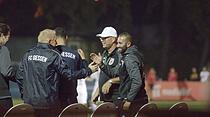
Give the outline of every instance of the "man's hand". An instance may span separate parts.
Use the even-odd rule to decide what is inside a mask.
[[[111,86],[112,85],[110,81],[109,80],[105,83],[104,84],[102,87],[102,93],[107,94],[108,94]]]
[[[82,59],[85,59],[85,55],[83,50],[81,49],[77,49],[77,51]]]
[[[91,97],[91,102],[96,103],[98,100],[99,95],[98,97],[98,95],[96,96]]]
[[[102,57],[100,53],[98,55],[94,53],[91,53],[90,55],[90,59],[95,63],[99,65],[100,65],[102,61]]]
[[[93,62],[91,62],[88,66],[91,70],[93,73],[97,71],[98,69],[98,65]]]
[[[131,104],[131,102],[125,101],[125,103],[123,105],[123,110],[128,110]]]

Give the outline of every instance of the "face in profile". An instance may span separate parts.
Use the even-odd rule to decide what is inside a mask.
[[[127,42],[125,38],[123,37],[118,37],[117,42],[117,47],[119,52],[121,53],[125,52],[125,51],[127,48]]]
[[[111,48],[114,42],[115,42],[115,38],[113,37],[102,37],[104,38],[100,37],[100,40],[102,44],[103,48],[107,49]]]
[[[0,39],[0,45],[5,45],[8,41],[10,36],[10,32],[8,32],[7,35],[5,35],[2,33],[1,32]]]

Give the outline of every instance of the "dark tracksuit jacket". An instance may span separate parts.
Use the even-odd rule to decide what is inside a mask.
[[[65,63],[68,67],[69,68],[73,71],[75,71],[79,70],[83,68],[87,68],[88,66],[88,62],[86,60],[82,60],[78,52],[69,47],[65,46],[57,46],[56,48],[57,50],[61,55]],[[77,103],[77,95],[78,97],[77,88],[77,79],[75,79],[69,80],[65,78],[61,78],[61,80],[59,88],[59,96],[62,102],[62,105],[66,106],[73,103]]]
[[[77,78],[83,78],[90,75],[92,73],[90,69],[89,68],[85,69],[81,69],[80,71],[74,72],[65,65],[60,54],[56,51],[55,51],[53,47],[47,44],[43,43],[38,43],[37,46],[30,50],[25,54],[19,67],[19,69],[17,75],[17,81],[20,87],[24,102],[30,104],[36,108],[42,107],[41,108],[45,107],[49,108],[56,107],[59,105],[58,88],[60,82],[60,78],[65,78],[69,80]],[[64,77],[58,77],[58,75],[62,75]]]
[[[5,46],[0,46],[0,100],[3,99],[7,98],[11,98],[11,95],[9,89],[9,80],[15,81],[15,71],[14,66],[12,66],[11,62],[10,53],[7,47]]]
[[[130,101],[131,102],[136,101],[147,100],[148,97],[147,96],[145,89],[145,76],[143,70],[143,55],[138,51],[137,47],[133,45],[125,51],[122,55],[122,57],[120,65],[120,74],[119,72],[120,78],[120,88],[119,86],[120,95],[121,99]]]
[[[119,84],[112,84],[112,85],[108,94],[103,94],[102,91],[102,87],[105,82],[112,78],[120,76],[119,75],[119,64],[121,55],[120,54],[117,50],[117,47],[109,56],[108,51],[104,51],[102,55],[102,60],[103,58],[102,63],[101,70],[99,78],[99,89],[100,99],[103,101],[113,102],[113,101],[115,102],[119,96],[119,92],[118,87],[119,89]]]

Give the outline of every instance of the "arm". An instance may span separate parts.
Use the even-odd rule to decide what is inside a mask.
[[[23,93],[23,76],[24,78],[23,74],[24,70],[23,72],[23,60],[19,65],[16,76],[16,80],[18,85],[21,96],[22,99]]]
[[[108,94],[109,92],[109,90],[113,83],[114,84],[119,84],[120,82],[120,78],[118,77],[114,78],[112,78],[105,83],[104,84],[102,87],[102,91],[104,94]]]
[[[53,67],[55,68],[58,73],[64,76],[63,78],[68,78],[68,80],[75,79],[79,79],[84,78],[88,76],[97,70],[97,66],[92,63],[89,64],[88,68],[84,68],[78,71],[73,71],[69,68],[66,66],[61,57],[62,56],[57,56],[55,59],[54,64],[53,62]]]
[[[91,53],[90,55],[90,59],[100,67],[101,71],[102,71],[108,75],[109,74],[111,74],[111,69],[112,68],[108,67],[108,65],[103,64],[102,59],[102,57],[100,53],[98,55],[94,53]]]
[[[79,65],[80,69],[85,68],[89,67],[88,66],[88,62],[85,57],[84,51],[82,49],[78,49],[77,52],[78,52],[80,56],[79,57],[79,61],[80,67]]]
[[[132,55],[128,55],[130,56],[126,56],[125,61],[126,69],[128,73],[129,77],[131,81],[131,85],[129,93],[127,95],[127,100],[129,101],[133,101],[135,97],[139,91],[141,86],[142,86],[142,80],[141,71],[139,65],[140,67],[140,62],[137,57],[138,56]]]
[[[1,60],[0,63],[1,68],[0,71],[3,76],[4,77],[12,81],[15,81],[15,76],[16,72],[15,65],[13,66],[11,62],[10,53],[7,47],[3,46],[2,49],[0,56]]]
[[[127,95],[127,100],[125,100],[125,103],[123,105],[123,110],[128,110],[131,104],[131,101],[133,101],[139,90],[142,84],[142,78],[139,66],[140,62],[137,57],[138,56],[130,55],[128,56],[126,56],[125,61],[126,70],[127,70],[129,77],[131,81],[131,85],[129,93]]]

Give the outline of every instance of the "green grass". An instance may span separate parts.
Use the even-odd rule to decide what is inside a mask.
[[[13,104],[16,105],[24,102],[22,101],[24,100],[19,99],[13,99]]]
[[[207,102],[197,101],[182,101],[182,102],[186,102],[188,104],[190,112],[191,111],[206,111],[208,106]],[[158,108],[159,109],[168,110],[171,106],[177,102],[181,102],[180,101],[150,101],[157,104]]]
[[[182,101],[185,102],[188,104],[190,111],[206,111],[208,106],[207,102],[195,101]],[[179,101],[150,101],[157,104],[158,108],[158,109],[163,110],[168,110],[171,106],[177,102],[181,102]],[[24,102],[20,99],[14,99],[13,101],[14,105],[19,104]]]

